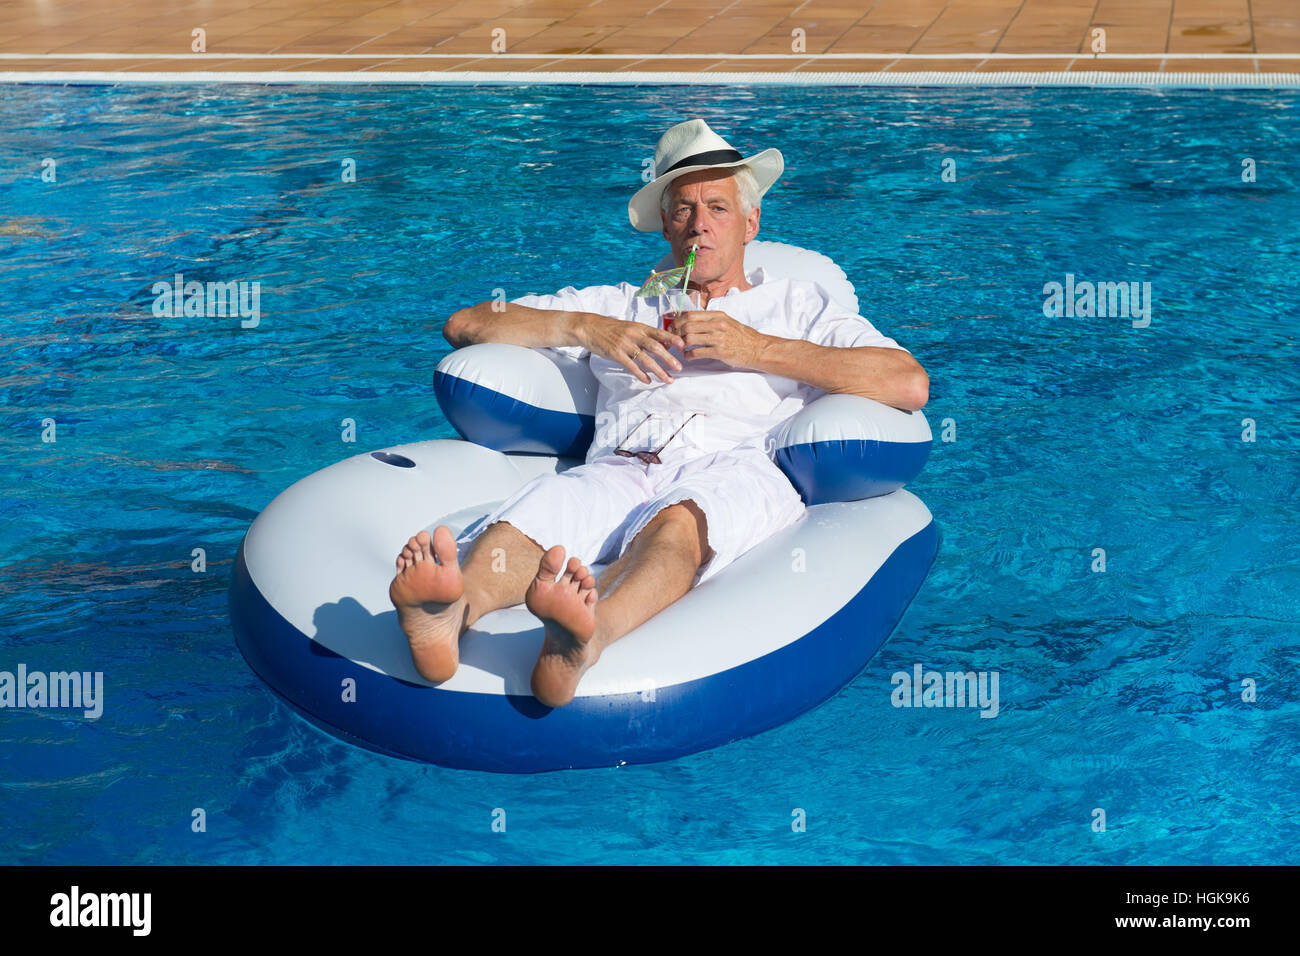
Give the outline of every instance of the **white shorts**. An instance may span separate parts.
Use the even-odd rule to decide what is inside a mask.
[[[795,522],[806,509],[789,479],[761,449],[745,448],[705,454],[682,463],[644,464],[635,458],[606,455],[557,474],[542,475],[527,483],[483,520],[458,538],[462,561],[468,545],[478,533],[496,521],[506,521],[543,548],[562,545],[568,556],[578,556],[584,564],[609,563],[616,559],[661,509],[688,499],[694,501],[707,518],[707,546],[713,553],[699,568],[692,586],[707,580],[764,539]]]

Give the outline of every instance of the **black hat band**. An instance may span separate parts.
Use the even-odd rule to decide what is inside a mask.
[[[689,166],[705,166],[744,161],[741,153],[733,149],[721,149],[694,154],[683,159],[657,175],[661,177],[679,168]]]

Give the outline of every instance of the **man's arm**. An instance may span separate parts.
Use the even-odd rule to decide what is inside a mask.
[[[911,354],[900,349],[885,347],[840,347],[819,345],[809,341],[777,337],[755,332],[759,339],[750,367],[758,371],[794,379],[831,393],[860,395],[903,410],[920,410],[928,401],[929,378],[924,369]]]
[[[799,381],[831,393],[860,395],[909,412],[921,409],[928,401],[929,376],[909,352],[891,347],[822,345],[810,341],[768,335],[743,324],[722,311],[688,312],[674,324],[674,330],[683,336],[688,350],[684,354],[688,361],[714,358],[732,367],[750,369]]]
[[[508,302],[501,303],[505,310],[494,310],[495,301],[486,301],[453,313],[444,325],[443,336],[455,349],[487,341],[536,348],[572,346],[587,346],[582,333],[589,320],[598,317],[587,313],[571,311],[538,309]]]
[[[486,341],[535,348],[576,346],[622,365],[644,384],[649,384],[653,374],[665,382],[672,382],[671,371],[680,371],[681,365],[668,351],[669,347],[683,348],[680,336],[646,325],[624,321],[600,314],[580,311],[539,309],[506,301],[504,311],[494,310],[492,300],[455,312],[444,325],[443,336],[455,349]]]

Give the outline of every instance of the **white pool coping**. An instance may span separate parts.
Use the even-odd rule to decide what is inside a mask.
[[[904,72],[699,72],[429,71],[167,71],[159,72],[91,71],[0,71],[0,83],[69,85],[222,84],[290,85],[295,84],[355,85],[725,85],[860,86],[879,87],[1071,87],[1234,89],[1249,88],[1300,89],[1300,62],[1295,73],[1115,72],[1101,71],[1057,72],[1002,72],[942,71]],[[147,60],[159,59],[146,54],[135,58]]]

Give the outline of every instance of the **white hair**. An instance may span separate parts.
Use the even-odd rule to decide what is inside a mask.
[[[730,176],[735,180],[741,208],[742,216],[748,216],[751,210],[761,206],[761,198],[756,176],[747,164],[730,168]],[[661,208],[667,217],[668,213],[673,183],[670,183],[663,191],[661,198]]]

